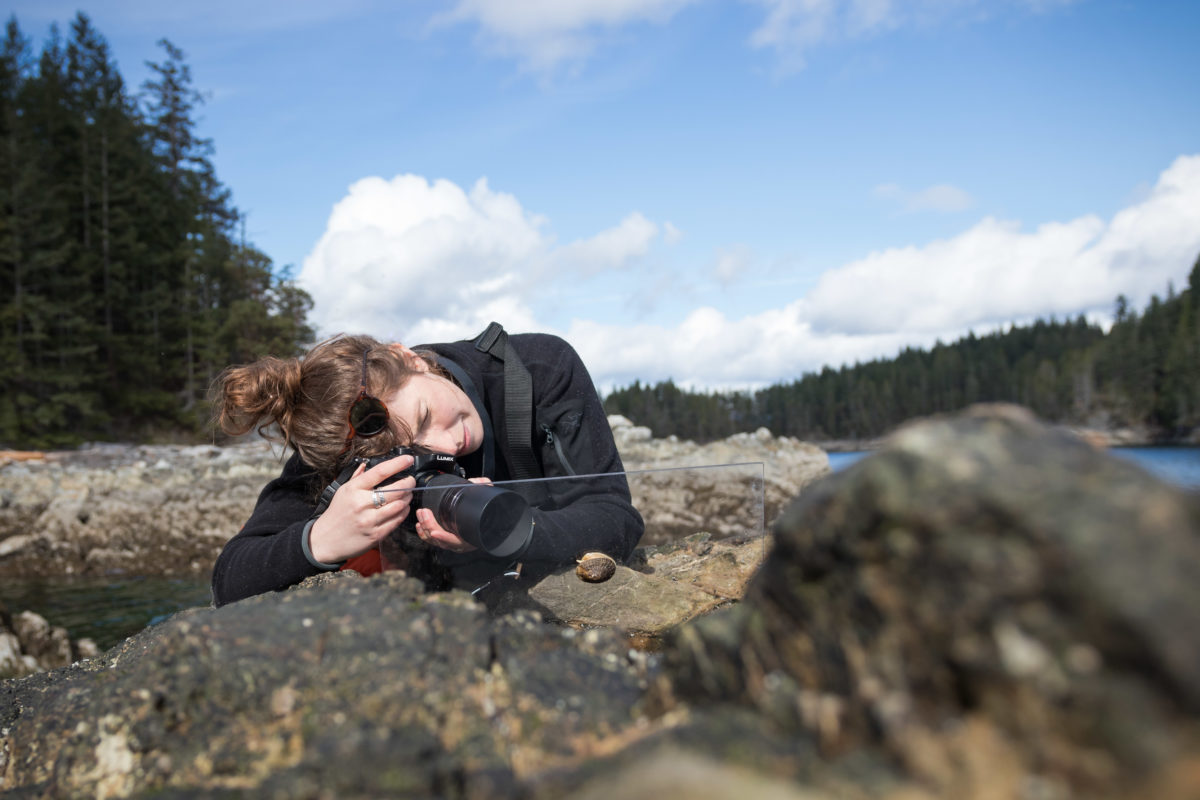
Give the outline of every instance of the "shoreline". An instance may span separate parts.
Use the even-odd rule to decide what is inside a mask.
[[[1132,447],[1191,447],[1200,446],[1200,428],[1195,428],[1181,434],[1170,434],[1164,431],[1143,427],[1102,428],[1064,424],[1052,426],[1067,432],[1098,448],[1105,449]],[[814,445],[829,453],[862,452],[877,450],[885,444],[891,433],[878,437],[858,439],[809,440]],[[897,430],[919,421],[914,420],[898,426]]]

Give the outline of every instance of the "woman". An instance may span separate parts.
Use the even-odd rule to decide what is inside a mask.
[[[226,370],[213,385],[218,425],[229,434],[240,435],[257,428],[262,435],[277,437],[295,451],[279,476],[265,487],[249,520],[220,553],[213,574],[213,598],[217,605],[292,585],[312,575],[337,568],[388,541],[402,541],[408,567],[436,586],[439,580],[466,588],[479,587],[498,575],[515,572],[535,578],[594,549],[625,560],[641,538],[643,521],[632,505],[625,477],[581,478],[511,484],[533,507],[533,532],[522,551],[505,558],[490,557],[447,529],[414,498],[411,475],[377,488],[413,465],[410,454],[390,459],[368,469],[363,464],[328,497],[328,507],[316,514],[321,494],[355,458],[378,456],[397,446],[452,455],[474,482],[623,472],[623,467],[593,382],[575,351],[565,341],[547,334],[508,335],[495,323],[476,339],[411,349],[361,336],[340,336],[319,344],[301,359],[268,359]],[[415,527],[407,537],[398,530],[416,504]]]

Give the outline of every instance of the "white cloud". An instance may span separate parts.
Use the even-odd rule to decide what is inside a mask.
[[[1055,7],[1068,4],[1074,0],[922,0],[892,0],[744,0],[765,8],[766,15],[761,25],[750,34],[749,42],[752,47],[775,51],[782,72],[794,72],[805,66],[808,53],[817,46],[882,34],[901,27],[937,25],[957,16],[981,19],[1015,7],[1024,7],[1035,13],[1044,13]]]
[[[718,250],[712,272],[713,278],[719,283],[725,286],[731,285],[737,281],[751,268],[753,261],[753,254],[750,248],[743,245],[738,245]]]
[[[580,351],[601,388],[671,377],[682,384],[711,387],[760,385],[790,379],[825,366],[893,356],[906,345],[922,347],[1041,316],[1110,315],[1116,294],[1126,294],[1138,309],[1172,280],[1180,286],[1200,250],[1200,157],[1182,156],[1165,170],[1144,198],[1105,221],[1095,215],[1024,229],[1019,222],[984,218],[956,236],[919,245],[886,249],[827,271],[807,295],[783,304],[764,296],[761,310],[735,319],[716,307],[695,308],[676,325],[641,321],[664,290],[685,303],[691,289],[686,277],[664,269],[629,271],[672,229],[633,212],[610,230],[558,247],[548,232],[549,221],[524,210],[513,195],[492,191],[482,179],[468,192],[447,181],[430,182],[413,175],[360,180],[334,209],[327,230],[304,265],[299,281],[316,299],[313,316],[324,331],[363,331],[414,343],[461,338],[497,319],[510,330],[551,330],[567,337]],[[545,323],[568,293],[608,287],[631,302],[624,321],[599,320],[591,304],[556,331]],[[749,262],[748,252],[735,248],[713,257],[714,278],[734,278]]]
[[[613,326],[585,320],[575,320],[564,335],[576,346],[602,392],[638,380],[651,382],[671,378],[678,384],[690,387],[723,389],[756,386],[792,379],[828,364],[841,364],[874,357],[891,356],[907,345],[931,345],[936,337],[915,337],[907,332],[897,331],[860,335],[815,331],[804,318],[804,304],[800,300],[779,309],[772,309],[739,319],[731,319],[717,309],[706,307],[694,310],[676,327],[648,324]]]
[[[807,52],[815,46],[837,40],[862,36],[881,31],[899,24],[898,12],[890,0],[750,0],[766,9],[766,16],[763,22],[751,35],[749,41],[752,47],[774,50],[780,58],[783,71],[793,71],[804,68]]]
[[[512,194],[493,191],[482,178],[468,191],[445,179],[431,182],[417,175],[400,175],[388,181],[375,176],[357,181],[333,208],[324,233],[304,263],[297,280],[316,300],[312,316],[323,334],[360,331],[409,342],[457,338],[483,328],[491,319],[502,319],[511,330],[537,329],[530,303],[551,295],[555,281],[564,283],[611,270],[621,270],[643,257],[660,234],[660,227],[636,211],[614,227],[557,247],[544,218],[526,211]]]
[[[938,184],[915,192],[906,190],[894,183],[877,185],[873,191],[876,196],[896,205],[899,210],[908,213],[931,211],[948,213],[962,211],[971,207],[975,203],[968,192],[948,184]]]
[[[587,276],[615,268],[622,268],[629,265],[633,259],[645,255],[653,241],[660,233],[660,227],[636,212],[629,215],[617,226],[601,232],[587,239],[577,241],[560,248],[554,255],[552,261],[554,268],[571,270]]]
[[[986,218],[955,237],[918,247],[895,248],[872,254],[825,274],[805,300],[811,309],[809,318],[818,329],[858,332],[904,331],[938,332],[982,324],[998,324],[1031,316],[1063,315],[1110,309],[1116,295],[1123,292],[1137,304],[1144,304],[1152,292],[1162,292],[1168,280],[1189,267],[1200,248],[1200,156],[1181,157],[1164,172],[1146,199],[1118,213],[1107,223],[1095,216],[1044,224],[1026,233],[1017,222]]]
[[[428,182],[417,175],[400,175],[390,181],[371,177],[356,182],[332,211],[326,231],[304,263],[297,281],[318,299],[313,317],[324,332],[367,331],[388,336],[425,325],[441,331],[446,324],[470,324],[478,321],[478,310],[509,295],[524,265],[543,259],[549,245],[540,217],[526,213],[513,196],[492,191],[482,178],[467,192],[449,181]],[[518,317],[525,312],[517,305],[508,309]]]
[[[666,24],[681,10],[699,0],[459,0],[453,9],[432,19],[431,27],[460,24],[476,24],[484,47],[499,55],[516,58],[532,71],[546,73],[566,64],[578,64],[592,55],[604,36],[636,24]],[[810,50],[824,44],[879,35],[900,27],[935,25],[957,15],[981,19],[1016,6],[1040,13],[1075,0],[869,0],[740,0],[763,8],[765,17],[747,39],[751,47],[775,52],[782,72],[793,72],[803,68]]]
[[[504,55],[515,56],[536,71],[550,70],[562,63],[582,60],[592,52],[598,36],[604,31],[636,23],[664,23],[693,0],[461,0],[449,13],[436,17],[432,24],[476,23],[483,33],[486,45]]]

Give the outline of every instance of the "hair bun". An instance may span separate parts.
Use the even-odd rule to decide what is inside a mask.
[[[301,367],[297,359],[281,359],[274,357],[266,357],[251,364],[228,368],[214,382],[216,420],[221,429],[232,435],[244,435],[257,427],[260,431],[277,424],[286,437],[300,387]]]

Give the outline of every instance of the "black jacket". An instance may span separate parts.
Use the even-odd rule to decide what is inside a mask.
[[[624,471],[597,392],[586,369],[573,348],[560,338],[545,334],[521,334],[508,337],[532,377],[534,416],[530,439],[537,466],[543,476],[592,475]],[[283,589],[324,570],[306,557],[301,542],[322,486],[314,471],[294,453],[279,476],[265,487],[248,522],[223,548],[215,565],[212,586],[214,602],[220,605],[264,592]],[[632,504],[624,476],[582,479],[570,478],[514,487],[534,505],[534,528],[531,542],[518,559],[533,572],[573,561],[588,550],[599,550],[622,560],[628,557],[643,533],[643,520]],[[493,429],[492,440],[459,461],[471,477],[483,475],[484,454],[490,443],[496,454],[492,480],[507,481],[515,474],[507,450],[503,361],[477,349],[471,340],[415,348],[434,353],[440,361],[456,364],[474,385],[478,410]],[[514,560],[488,563],[485,555],[440,553],[450,567],[468,572],[499,574]]]

